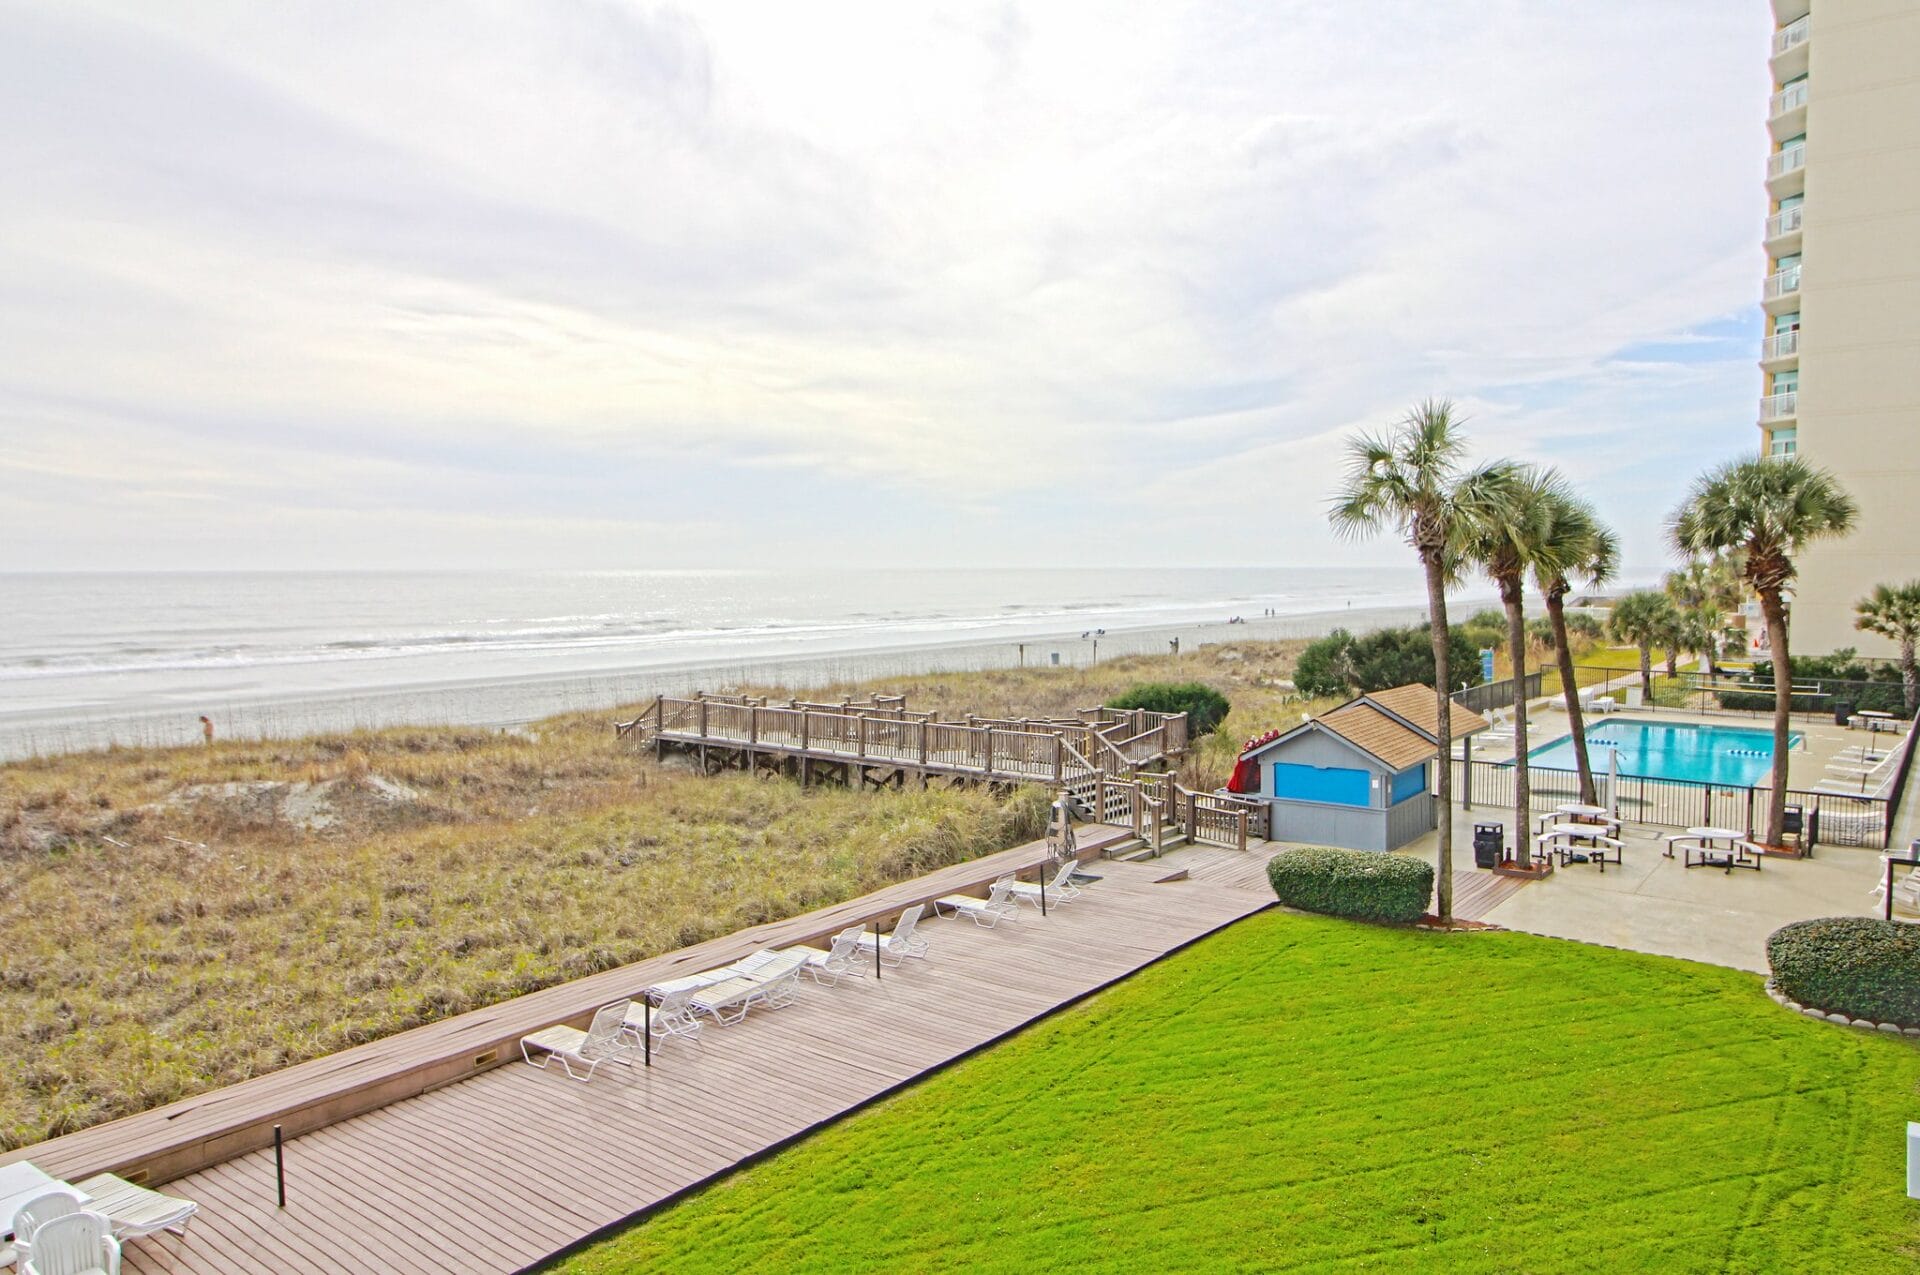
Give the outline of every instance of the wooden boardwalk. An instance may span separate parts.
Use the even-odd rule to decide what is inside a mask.
[[[287,1144],[288,1208],[275,1208],[272,1150],[250,1151],[188,1175],[167,1188],[203,1206],[185,1237],[157,1236],[127,1246],[126,1272],[319,1272],[379,1270],[498,1272],[518,1270],[850,1111],[1272,902],[1269,896],[1199,880],[1160,881],[1170,873],[1165,862],[1091,864],[1100,878],[1079,901],[1042,918],[1031,910],[989,932],[961,919],[930,922],[931,958],[836,988],[805,987],[796,1005],[754,1012],[739,1026],[707,1029],[701,1042],[657,1048],[651,1069],[608,1067],[588,1085],[514,1062],[321,1128]]]

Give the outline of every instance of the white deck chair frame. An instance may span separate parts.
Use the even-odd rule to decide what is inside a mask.
[[[112,1224],[116,1238],[126,1242],[165,1230],[184,1235],[187,1224],[198,1211],[197,1203],[140,1186],[110,1173],[101,1173],[74,1185],[91,1199],[89,1208],[106,1216]]]
[[[1010,896],[1014,879],[1010,874],[995,881],[986,899],[965,895],[942,896],[934,902],[936,915],[946,912],[964,916],[983,928],[994,928],[1002,919],[1018,919],[1018,906]]]
[[[663,1042],[676,1038],[698,1041],[704,1026],[693,1013],[689,1002],[697,988],[679,987],[666,993],[649,1012],[644,1002],[632,1004],[624,1017],[624,1028],[629,1040],[644,1045],[642,1033],[650,1030],[654,1039]]]
[[[1070,858],[1063,862],[1054,876],[1046,885],[1046,901],[1049,906],[1070,903],[1080,898],[1084,890],[1072,880],[1080,865],[1076,859]],[[1012,896],[1017,901],[1024,901],[1037,908],[1041,905],[1042,892],[1039,883],[1017,882],[1012,885]]]
[[[826,950],[807,948],[784,949],[801,955],[803,962],[800,971],[821,985],[835,986],[846,977],[864,978],[867,972],[865,962],[859,960],[861,928],[853,925],[834,936],[830,948]]]
[[[585,1031],[563,1024],[530,1034],[521,1040],[523,1060],[544,1070],[557,1058],[569,1078],[589,1082],[602,1062],[615,1061],[631,1065],[634,1048],[626,1033],[626,1017],[631,1007],[631,1001],[624,1000],[601,1006]]]
[[[881,940],[863,930],[858,941],[863,952],[871,952],[877,944],[880,948],[880,959],[883,965],[900,966],[907,959],[925,959],[930,951],[928,941],[916,933],[918,921],[924,913],[925,905],[916,904],[903,911],[892,932]]]

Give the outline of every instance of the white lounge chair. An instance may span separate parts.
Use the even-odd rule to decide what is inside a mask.
[[[603,1006],[597,1010],[587,1031],[562,1024],[542,1030],[521,1038],[524,1061],[544,1070],[556,1058],[570,1078],[589,1082],[602,1061],[617,1061],[631,1065],[634,1046],[625,1033],[625,1019],[631,1007],[631,1001],[624,1000]],[[584,1074],[575,1074],[575,1064],[584,1069]]]
[[[20,1262],[20,1275],[118,1275],[121,1265],[121,1244],[113,1237],[111,1221],[104,1214],[82,1210],[50,1219],[36,1229],[31,1242],[31,1253]]]
[[[634,1042],[642,1042],[641,1032],[650,1031],[654,1039],[663,1041],[674,1038],[698,1040],[703,1026],[691,1011],[690,1000],[696,989],[692,987],[682,987],[662,995],[659,1004],[649,1011],[645,1002],[631,1003],[623,1021],[625,1032]]]
[[[1083,889],[1072,880],[1079,866],[1078,861],[1072,858],[1067,858],[1044,890],[1048,905],[1071,903],[1082,895]],[[1012,897],[1018,901],[1026,901],[1037,908],[1041,902],[1042,891],[1040,884],[1015,881],[1011,888]]]
[[[983,928],[993,928],[1003,919],[1018,918],[1018,907],[1011,897],[1011,889],[1015,878],[1009,875],[998,879],[985,899],[967,895],[942,896],[934,901],[936,916],[944,912],[967,917]]]
[[[89,1208],[108,1217],[116,1238],[124,1242],[163,1231],[184,1234],[186,1225],[199,1209],[197,1203],[142,1187],[110,1173],[101,1173],[74,1185],[90,1198]]]
[[[1893,901],[1896,909],[1920,913],[1920,869],[1914,869],[1893,882]],[[1876,897],[1883,897],[1887,890],[1886,880],[1882,879],[1876,883],[1869,893]],[[1882,855],[1883,864],[1888,856]]]
[[[865,977],[866,963],[859,959],[861,928],[853,925],[835,936],[828,950],[809,948],[791,948],[782,950],[799,955],[802,961],[800,970],[821,985],[834,986],[845,977]]]
[[[926,959],[929,949],[928,941],[916,934],[917,923],[924,912],[924,905],[916,904],[902,912],[892,933],[882,939],[863,931],[859,940],[862,952],[871,952],[878,944],[881,963],[899,967],[907,958]]]
[[[746,977],[733,977],[689,992],[688,1006],[692,1011],[707,1014],[720,1026],[732,1025],[744,1019],[752,1004],[763,997],[766,985]]]

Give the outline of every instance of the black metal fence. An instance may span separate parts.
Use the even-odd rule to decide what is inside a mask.
[[[1771,788],[1765,785],[1730,787],[1701,782],[1622,775],[1611,779],[1613,799],[1623,821],[1682,828],[1700,826],[1741,829],[1750,837],[1764,833]],[[1886,848],[1893,817],[1892,801],[1880,796],[1808,792],[1789,789],[1788,803],[1800,806],[1822,844]],[[1453,759],[1456,798],[1467,808],[1513,809],[1515,768],[1511,762],[1463,761]],[[1530,810],[1538,814],[1581,799],[1577,771],[1529,766]],[[1596,784],[1604,798],[1609,779],[1596,774]]]
[[[1715,675],[1688,670],[1669,677],[1657,660],[1654,667],[1654,702],[1641,708],[1666,708],[1707,714],[1770,718],[1774,710],[1775,690],[1770,678],[1757,680],[1742,676]],[[1899,681],[1820,678],[1797,678],[1790,699],[1790,714],[1809,720],[1861,714],[1884,714],[1903,722],[1914,717],[1905,704],[1904,686]],[[1584,695],[1607,695],[1621,702],[1629,689],[1638,690],[1643,686],[1638,670],[1578,664],[1575,675]]]

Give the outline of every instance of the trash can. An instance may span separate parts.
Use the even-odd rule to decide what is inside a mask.
[[[1847,727],[1855,710],[1855,706],[1851,701],[1837,700],[1834,703],[1834,725]]]
[[[1504,825],[1496,823],[1476,823],[1473,827],[1473,842],[1476,868],[1495,868],[1504,858]]]

